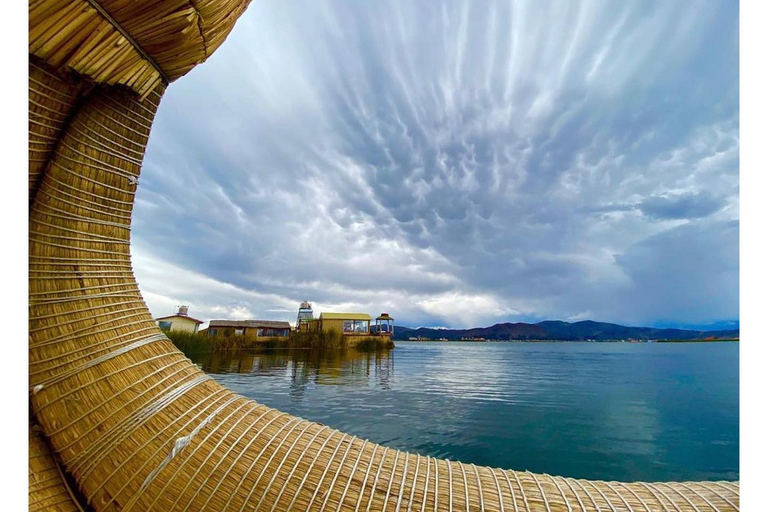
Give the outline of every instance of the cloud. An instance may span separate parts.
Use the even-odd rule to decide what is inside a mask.
[[[723,198],[717,198],[707,191],[689,194],[676,194],[660,196],[651,196],[641,202],[640,209],[644,214],[652,218],[661,220],[676,219],[694,219],[708,216],[724,207],[726,202]]]
[[[494,322],[580,317],[587,311],[599,320],[657,322],[658,317],[637,315],[632,268],[623,264],[647,239],[653,255],[666,253],[671,240],[660,236],[688,224],[738,220],[738,6],[726,1],[701,6],[663,2],[572,2],[564,5],[535,2],[425,2],[337,3],[325,1],[265,2],[253,3],[217,54],[170,88],[160,107],[149,145],[135,209],[134,240],[148,258],[171,265],[169,280],[183,281],[188,273],[209,278],[211,282],[196,281],[202,294],[224,304],[243,300],[252,316],[274,317],[266,302],[211,283],[295,302],[308,299],[334,310],[345,307],[388,312],[409,325],[470,325]],[[712,296],[706,309],[711,321],[730,320],[734,310],[722,297]],[[695,302],[680,317],[695,317],[702,304]],[[654,292],[671,297],[679,292],[671,286]],[[691,237],[727,236],[694,231]],[[690,274],[691,286],[706,276]]]
[[[635,314],[640,318],[656,318],[661,321],[695,324],[704,323],[714,318],[739,318],[739,225],[737,221],[717,222],[700,221],[687,224],[664,232],[634,245],[622,255],[617,257],[617,262],[633,282],[632,291],[638,295],[634,302]]]

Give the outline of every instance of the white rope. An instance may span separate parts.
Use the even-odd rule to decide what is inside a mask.
[[[145,507],[147,511],[153,509],[158,500],[164,495],[166,490],[177,477],[188,462],[193,459],[198,450],[202,449],[217,430],[223,424],[239,411],[246,406],[254,403],[249,401],[245,401],[233,410],[215,427],[206,436],[183,461],[179,464],[174,473],[167,478],[163,487],[159,490],[152,493],[154,498],[150,504]],[[208,454],[202,463],[198,464],[194,476],[200,473],[205,464],[216,451],[219,445],[227,439],[226,433],[215,446],[209,450]],[[162,510],[172,510],[195,479],[194,477],[185,477],[187,482],[184,488],[180,492],[176,492],[177,498],[170,507]],[[138,495],[135,495],[133,500],[130,504],[132,507],[138,500]],[[229,402],[239,399],[244,399],[239,395],[235,395]],[[282,427],[269,442],[270,442],[282,431]],[[123,508],[123,512],[129,512],[129,506]],[[283,428],[292,422],[288,421]],[[206,484],[205,479],[200,484]],[[222,406],[229,405],[228,403]],[[235,424],[230,429],[234,428]]]
[[[274,410],[277,414],[263,425],[261,427],[255,435],[254,434],[241,452],[241,455],[246,452],[249,447],[257,440],[260,439],[261,435],[266,429],[270,425],[275,421],[280,418],[288,414]],[[247,470],[243,474],[240,480],[235,488],[232,492],[229,499],[225,505],[221,512],[225,512],[232,500],[237,494],[237,492],[245,479],[250,473],[251,469],[257,461],[259,457],[255,457]],[[239,461],[238,457],[235,462]]]
[[[101,116],[110,123],[115,124],[137,135],[143,139],[148,139],[150,127],[132,119],[130,119],[126,112],[122,112],[110,107],[109,105],[104,105],[117,114],[117,117],[113,116],[108,116],[96,108],[84,109],[82,113],[86,114],[82,117],[88,117],[87,113],[96,116]],[[146,133],[136,129],[118,120],[118,117],[123,118],[128,118],[128,120],[137,124],[142,128],[146,130]],[[144,141],[142,145],[147,145]]]
[[[709,489],[713,492],[730,506],[738,512],[739,508],[727,498],[712,488]],[[726,490],[726,491],[730,492],[734,492],[732,490],[722,485],[718,482],[711,482],[709,483]],[[738,493],[737,494],[738,497]]]
[[[420,512],[426,512],[426,501],[428,493],[429,488],[430,464],[430,458],[428,455],[426,458],[426,466],[425,485],[422,498],[422,502]]]
[[[353,435],[352,437],[347,443],[347,447],[342,455],[336,470],[330,484],[327,488],[325,492],[325,498],[321,506],[321,510],[324,510],[331,495],[337,480],[343,468],[344,462],[356,439]]]
[[[340,448],[342,444],[350,434],[344,433],[339,441],[325,466],[323,471],[320,477],[316,488],[307,506],[306,510],[310,511],[313,503],[321,487],[323,481],[330,467],[331,463],[334,459]]]
[[[281,497],[299,466],[299,464],[319,435],[325,431],[325,428],[319,428],[310,440],[309,440],[293,465],[290,472],[284,481],[276,497],[273,502],[270,512],[274,511],[280,501]],[[258,504],[255,510],[258,510]]]
[[[547,512],[551,512],[551,509],[548,500],[544,491],[536,475],[536,474],[529,472],[531,471],[526,471],[527,474],[531,476],[537,486],[539,490]]]
[[[262,456],[278,436],[289,426],[296,426],[302,419],[295,417],[289,417],[288,421],[283,424],[265,444],[257,455],[255,456],[253,461],[246,473],[249,473],[255,464]],[[244,510],[253,492],[254,488],[252,487],[246,498],[244,499],[240,509],[240,512]]]
[[[214,434],[234,416],[239,413],[241,414],[220,437],[218,442],[212,447],[208,449],[208,453],[202,462],[196,463],[196,469],[192,475],[183,474],[187,485],[178,493],[176,498],[168,510],[173,510],[194,483],[198,487],[182,509],[187,511],[207,482],[207,478],[198,478],[201,472],[225,441],[229,441],[231,432],[259,405],[238,395],[231,400],[245,400],[235,408],[215,426],[211,430],[198,444],[188,456],[181,462],[172,476],[168,478],[166,485],[160,490],[159,494],[164,494],[165,490],[182,472],[187,463],[194,460],[194,455],[208,445],[208,441],[213,439]],[[250,407],[246,412],[240,413],[245,407]],[[210,476],[211,470],[206,474]]]
[[[57,151],[56,157],[69,161],[76,165],[87,167],[94,170],[107,173],[128,180],[137,179],[136,172],[118,167],[118,166],[106,163],[103,159],[96,158],[80,151],[67,143],[67,137],[62,137],[59,143],[61,147],[67,148],[71,152],[81,157],[81,159],[73,158],[66,154],[67,152],[61,150]],[[111,156],[117,156],[121,161],[125,162],[133,168],[140,167],[140,165],[135,164],[121,155],[113,155]],[[97,165],[90,162],[96,162],[101,165]],[[76,137],[75,141],[80,142]],[[105,151],[92,148],[98,151]],[[90,147],[86,144],[83,145]]]
[[[135,192],[110,185],[79,172],[64,166],[58,162],[58,153],[50,159],[50,164],[67,173],[77,178],[94,184],[109,190],[132,196],[136,193]],[[93,194],[93,197],[104,197],[97,194]]]
[[[137,124],[142,129],[147,130],[147,133],[143,136],[148,137],[153,119],[149,118],[131,109],[131,106],[118,103],[119,108],[115,106],[114,102],[110,101],[110,102],[105,101],[103,96],[96,96],[94,102],[114,112],[119,116],[130,122]],[[121,125],[114,117],[109,117],[109,121],[114,121]],[[134,116],[147,122],[143,123],[133,117]],[[102,114],[102,112],[96,110],[97,113]],[[126,111],[121,109],[130,109]],[[122,125],[127,128],[127,125]]]
[[[230,447],[211,472],[212,475],[229,455],[233,451],[235,447],[266,414],[275,410],[259,404],[260,407],[264,408],[264,411],[254,419],[251,422],[243,431],[237,439],[232,443]],[[227,469],[223,473],[218,482],[209,495],[205,502],[200,508],[200,510],[206,510],[206,508],[211,499],[215,496],[220,486],[227,478],[232,469],[239,460],[241,455],[245,452],[245,449],[251,444],[246,444],[234,458]]]
[[[491,467],[490,471],[495,483],[497,489],[499,501],[500,512],[504,512],[505,511],[503,494],[502,493],[501,486],[499,482],[498,477],[495,470]]]
[[[97,380],[88,382],[75,388],[69,388],[49,402],[42,404],[38,404],[39,397],[33,401],[34,410],[36,415],[39,415],[41,411],[88,387],[99,381],[107,379],[119,373],[161,358],[181,355],[177,352],[172,353],[166,353],[151,357],[127,366],[119,368],[109,373],[100,376]],[[58,450],[61,451],[69,447],[77,441],[73,441]],[[39,392],[46,388],[40,388],[37,393],[33,393],[33,400]]]
[[[478,487],[478,493],[480,501],[481,512],[485,512],[483,492],[483,487],[477,466],[475,464],[471,464],[472,467],[476,476]]]
[[[669,512],[669,509],[664,502],[660,499],[656,489],[644,482],[637,482],[651,492],[654,496],[664,508],[665,512]],[[677,512],[682,512],[675,502],[674,502],[660,489],[658,489],[658,493],[659,493],[669,502],[670,502]]]
[[[583,485],[580,480],[570,479],[572,481],[577,483],[584,493],[585,493],[592,503],[597,512],[601,512],[601,508],[598,504],[594,497]]]
[[[59,244],[45,241],[40,239],[37,235],[42,236],[47,236],[44,234],[36,233],[31,235],[30,236],[30,242],[34,242],[36,244],[79,252],[85,252],[103,254],[123,255],[127,253],[125,252],[108,250],[106,249],[98,249],[82,247],[71,245]],[[82,242],[91,243],[105,243],[91,240],[81,240]]]
[[[227,406],[239,397],[235,396],[226,401],[210,414],[187,435],[180,437],[175,440],[169,453],[160,463],[156,468],[149,473],[139,488],[136,494],[142,494],[164,468],[191,443],[195,436],[204,428],[209,425],[218,414]],[[232,414],[239,409],[236,409]]]
[[[33,82],[51,92],[64,96],[72,101],[76,98],[71,97],[77,92],[77,87],[70,87],[71,90],[69,94],[62,91],[54,88],[49,85],[34,78],[33,76],[29,75],[28,79]],[[41,94],[38,88],[28,87],[29,91],[37,94]],[[36,70],[45,71],[38,66],[33,66]],[[58,83],[62,83],[61,79],[57,78]]]
[[[516,471],[512,471],[512,474],[515,479],[519,489],[526,511],[530,510],[529,504],[526,496],[524,488],[522,484]],[[517,505],[515,501],[515,508],[516,512],[517,512]],[[506,477],[507,472],[504,472]],[[514,492],[513,495],[514,497]]]
[[[41,187],[39,193],[46,195],[54,200],[70,206],[76,209],[80,209],[101,215],[109,216],[128,221],[130,222],[131,212],[129,211],[125,212],[121,210],[117,210],[107,205],[99,205],[91,201],[67,193],[59,189],[54,189],[55,194],[47,190],[47,187]],[[102,206],[107,209],[102,209],[86,206],[82,203],[91,204]],[[62,212],[64,210],[46,205],[48,209]],[[74,201],[62,198],[62,196],[72,198]],[[129,229],[129,225],[125,225],[126,229]],[[41,223],[38,219],[36,222]]]
[[[278,465],[272,472],[272,477],[261,494],[261,497],[254,509],[257,512],[266,497],[271,487],[278,476],[283,466],[297,444],[305,433],[313,424],[310,422],[305,422],[305,426],[295,438],[284,454]],[[275,455],[277,454],[279,447],[274,452],[268,463],[264,467],[261,474],[254,485],[255,487]],[[294,469],[307,447],[306,445],[305,448],[301,453],[294,464]],[[313,436],[312,440],[314,440],[320,432],[318,432]],[[280,493],[278,493],[279,498]]]
[[[312,470],[318,458],[335,434],[340,432],[337,430],[332,430],[318,449],[308,467],[293,496],[293,497],[286,510],[289,512],[292,508],[298,497],[300,495],[304,485]],[[322,430],[325,431],[331,430],[324,426],[323,425]],[[305,447],[305,449],[309,447]]]
[[[453,492],[452,477],[451,464],[449,460],[445,460],[446,464],[448,468],[449,493],[449,511],[453,512]]]
[[[364,478],[360,486],[358,497],[354,510],[357,511],[360,509],[360,506],[365,489],[366,483],[367,483],[371,468],[372,468],[379,445],[373,444],[374,448],[372,452],[371,458],[367,466]]]
[[[112,337],[103,339],[94,343],[84,344],[78,344],[71,350],[61,353],[61,359],[65,362],[29,373],[30,377],[61,367],[111,349],[115,347],[129,344],[133,336],[146,331],[157,332],[158,329],[156,324],[150,324],[145,320],[137,320],[139,321],[128,322],[119,326],[120,331],[128,327],[132,327],[138,325],[142,325],[143,327],[126,332],[120,332]],[[30,362],[30,366],[35,365],[35,366],[49,362],[59,360],[55,355],[50,357],[43,358]],[[85,351],[85,354],[77,358],[71,360],[67,360],[68,356]],[[38,357],[43,354],[36,352],[31,353]],[[102,345],[109,345],[103,348],[95,349]],[[117,343],[111,343],[117,340],[124,340]],[[117,327],[113,330],[118,331]]]
[[[433,508],[434,506],[433,512],[437,512],[438,508],[439,494],[439,472],[438,459],[434,459],[435,467],[435,482],[434,499]]]
[[[177,436],[209,410],[217,406],[222,399],[229,395],[234,394],[223,387],[213,392],[210,396],[203,397],[190,408],[190,413],[202,405],[202,409],[195,414],[169,436],[169,440]],[[104,485],[134,457],[143,451],[148,446],[172,427],[177,422],[174,420],[150,437],[127,457],[123,460],[121,465],[112,470],[110,474],[103,478],[101,482],[90,495],[89,501],[95,497]],[[165,444],[161,444],[150,454],[146,457],[140,467],[134,471],[132,470],[129,478],[124,478],[123,484],[113,495],[115,500],[117,501],[122,492],[140,475],[145,467],[162,451],[166,449]]]
[[[28,330],[29,334],[34,334],[46,331],[60,327],[89,321],[96,318],[100,318],[118,313],[123,313],[129,311],[136,311],[146,309],[143,307],[135,307],[133,308],[122,308],[117,311],[109,311],[96,315],[92,315],[86,318],[77,318],[56,324],[48,325],[31,329]],[[114,305],[110,304],[105,306],[99,305],[94,309],[103,309],[107,307],[111,307]],[[31,322],[35,322],[37,323],[40,318],[36,317],[30,319]],[[79,311],[68,311],[67,314],[72,314],[79,313]],[[135,302],[131,301],[130,302],[126,302],[123,304],[135,304]]]
[[[384,501],[382,508],[382,512],[386,510],[393,482],[395,478],[395,474],[397,469],[397,464],[400,454],[400,450],[396,450],[395,459],[393,463],[392,472],[388,479],[388,483]]]
[[[677,484],[683,487],[693,493],[699,498],[703,500],[713,511],[717,512],[720,510],[714,505],[703,495],[696,490],[685,483],[681,482]]]
[[[137,300],[143,300],[140,292],[136,291],[130,293],[126,290],[118,290],[120,291],[72,296],[60,298],[30,301],[30,307],[39,306],[45,306],[72,302],[89,301],[93,299],[110,298],[133,298]],[[122,328],[125,324],[121,326]]]
[[[414,474],[413,482],[411,486],[411,491],[410,495],[408,499],[408,506],[406,512],[411,512],[416,488],[418,484],[418,474],[420,466],[420,454],[416,454],[417,457],[416,466]],[[399,510],[400,504],[399,500],[395,511]]]
[[[385,448],[382,453],[382,456],[371,486],[371,493],[368,500],[366,508],[366,512],[370,512],[371,504],[374,497],[376,491],[376,487],[378,483],[380,472],[387,455],[390,450]],[[360,510],[357,507],[356,510]]]
[[[95,349],[95,347],[106,344],[149,330],[155,333],[157,329],[155,325],[151,325],[125,333],[122,333],[87,346],[76,346],[73,350],[45,358],[36,359],[28,363],[30,367],[42,365],[46,363],[55,362],[63,363],[39,370],[29,372],[30,376],[36,375],[40,373],[46,373],[53,369],[68,365],[80,360],[111,349],[113,345],[101,349]],[[85,351],[89,352],[78,358],[72,359],[68,359],[71,355]],[[131,339],[126,340],[113,346],[118,346],[130,343]],[[34,354],[38,356],[41,354]]]
[[[79,113],[81,117],[79,125],[80,124],[84,126],[90,131],[94,133],[100,133],[90,127],[95,124],[108,132],[114,137],[118,139],[135,145],[140,147],[140,150],[130,150],[134,153],[141,153],[142,157],[144,155],[147,143],[134,141],[131,139],[113,130],[113,129],[102,123],[89,111],[83,111]],[[137,135],[144,137],[143,133]],[[107,139],[111,142],[115,139]],[[115,140],[115,145],[120,145],[116,142]]]
[[[568,478],[564,478],[563,480],[564,480],[566,484],[574,495],[579,505],[582,510],[585,510],[585,507],[578,493],[571,483],[570,482]]]
[[[295,441],[299,439],[302,433],[306,431],[311,425],[312,423],[300,420],[295,422],[291,428],[282,438],[276,447],[272,451],[269,458],[263,465],[259,474],[252,485],[249,493],[244,502],[244,504],[248,502],[253,494],[270,465],[280,451],[281,447],[285,444],[296,429],[302,425],[304,425],[304,429],[299,433],[291,446],[295,445]],[[269,483],[262,492],[262,501],[265,496],[269,488]],[[261,499],[254,509],[255,511],[261,503]],[[290,453],[290,447],[286,452],[285,457]],[[274,470],[275,476],[280,467]]]
[[[464,466],[459,460],[458,463],[462,475],[462,479],[464,488],[465,500],[465,512],[469,512],[469,496],[468,483]]]
[[[400,486],[397,495],[397,501],[395,505],[395,512],[400,509],[400,501],[403,497],[403,487],[405,484],[405,478],[408,473],[408,453],[402,453],[405,458],[405,464],[403,464],[403,477],[400,482]],[[387,504],[389,500],[390,491],[394,482],[395,478],[395,474],[397,470],[397,459],[395,459],[395,464],[392,468],[392,477],[389,483],[389,489],[387,489],[387,496],[384,502],[384,506],[383,510],[387,509]]]
[[[70,465],[72,473],[77,473],[81,471],[79,481],[84,482],[97,467],[100,462],[117,446],[135,431],[177,399],[198,385],[212,379],[207,375],[200,375],[183,384],[154,400],[149,404],[126,417],[98,439],[73,456]],[[94,452],[92,457],[90,452]]]
[[[53,174],[46,174],[46,180],[51,181],[57,184],[56,188],[52,186],[50,188],[57,192],[65,193],[61,189],[63,187],[84,195],[99,199],[102,202],[96,202],[85,199],[82,199],[90,204],[108,206],[102,203],[105,201],[125,206],[126,210],[120,209],[117,207],[112,207],[117,211],[126,212],[130,214],[133,208],[133,201],[127,201],[109,197],[105,195],[92,192],[72,185],[59,179]],[[125,190],[119,190],[122,192],[127,193]],[[101,182],[93,182],[97,184]],[[66,194],[71,197],[71,194]]]
[[[122,327],[119,322],[126,319],[146,316],[148,312],[145,308],[134,308],[142,310],[132,314],[124,315],[93,324],[94,325],[78,329],[67,334],[48,339],[44,342],[30,343],[30,348],[36,349],[44,346],[48,346],[66,341],[72,341],[87,335],[92,336],[99,333],[115,330],[117,328]],[[93,330],[97,327],[102,327],[101,329]]]
[[[37,384],[34,388],[33,393],[39,392],[43,387],[55,384],[65,380],[79,373],[132,350],[156,341],[167,339],[164,334],[157,334],[136,341],[127,346],[123,347],[97,358],[91,360],[84,364],[78,366],[54,376]]]
[[[92,413],[109,403],[115,398],[132,388],[130,386],[122,389],[101,402],[95,406],[89,411],[47,434],[49,438],[63,431],[82,420]],[[178,369],[151,386],[144,392],[134,397],[125,404],[128,405],[136,401],[145,395],[145,393],[182,372],[189,369],[188,364],[183,367]],[[152,373],[146,378],[151,377],[176,365],[188,362],[183,360],[177,360],[165,365]]]
[[[544,476],[548,476],[562,496],[564,504],[565,504],[568,510],[568,512],[572,512],[572,508],[567,497],[566,496],[563,490],[558,483],[554,477],[550,475],[546,475]]]
[[[695,512],[700,512],[697,506],[686,496],[676,488],[669,485],[665,483],[659,483],[656,485],[660,486],[664,485],[663,486],[674,491],[679,495],[693,507],[694,511]]]
[[[611,501],[607,498],[603,492],[596,486],[594,482],[587,480],[587,484],[588,482],[600,495],[610,508],[612,512],[618,512],[615,508]]]
[[[130,245],[130,241],[123,238],[112,237],[105,235],[93,235],[92,233],[83,231],[69,229],[54,225],[41,222],[37,223],[41,225],[46,225],[60,231],[67,231],[85,235],[87,238],[76,237],[60,234],[41,232],[36,232],[35,236],[40,237],[77,242],[81,243],[104,244]],[[77,249],[81,248],[77,246],[69,246]]]
[[[603,483],[623,502],[627,509],[627,510],[631,510],[632,508],[630,505],[621,493],[620,493],[613,487],[612,483],[616,483],[614,482],[609,482],[607,481]]]
[[[130,120],[145,128],[151,126],[155,114],[152,110],[145,107],[139,103],[135,103],[146,111],[149,112],[152,117],[148,117],[130,108],[134,105],[125,105],[118,103],[110,96],[99,95],[95,97],[95,103],[103,105],[124,117],[128,117],[135,116],[147,122],[146,123],[142,123],[133,119]],[[120,110],[126,108],[131,109],[127,112]]]
[[[73,124],[70,128],[79,133],[79,136],[73,138],[79,141],[81,136],[91,141],[94,145],[88,147],[103,152],[114,157],[140,167],[142,164],[142,159],[145,152],[133,150],[111,139],[107,138],[97,131],[91,129],[87,124],[85,129],[92,134],[96,135],[102,139],[108,141],[108,143],[101,142],[90,135]],[[114,147],[120,148],[124,153],[118,154],[113,152]],[[140,157],[131,157],[127,153],[136,153]]]

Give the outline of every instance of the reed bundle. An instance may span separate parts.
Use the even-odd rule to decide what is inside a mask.
[[[66,81],[50,70],[37,59],[30,57],[29,68],[29,116],[28,120],[29,130],[29,181],[30,201],[53,151],[68,117],[71,113],[80,91],[81,84]]]
[[[29,432],[29,512],[36,512],[50,511],[57,512],[82,512],[82,511],[66,481],[63,473],[49,449],[44,438],[37,428],[30,425]]]
[[[231,392],[214,381],[183,356],[156,326],[135,283],[130,258],[130,215],[149,132],[165,85],[137,62],[132,51],[147,53],[171,79],[184,73],[219,46],[246,2],[114,0],[101,5],[142,48],[120,53],[114,43],[123,37],[88,11],[81,0],[31,0],[30,51],[54,67],[66,66],[100,83],[73,102],[62,123],[46,127],[45,135],[58,138],[50,147],[44,173],[34,193],[29,229],[29,384],[31,409],[44,435],[90,505],[96,511],[233,511],[286,512],[291,510],[348,512],[353,510],[510,512],[645,511],[705,512],[738,510],[739,486],[734,482],[631,483],[592,481],[482,467],[393,450],[269,408]],[[30,80],[31,98],[40,104],[38,92],[62,99],[78,95],[66,80]]]
[[[143,97],[161,83],[168,83],[182,76],[209,57],[224,41],[250,0],[29,0],[29,53],[43,59],[54,68],[70,69],[98,83],[129,86]]]

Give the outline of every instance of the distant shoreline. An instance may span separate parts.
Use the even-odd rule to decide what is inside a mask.
[[[427,343],[624,343],[635,344],[658,343],[702,343],[725,342],[739,342],[739,338],[729,338],[725,339],[669,339],[647,340],[574,340],[548,339],[511,340],[495,339],[470,340],[468,339],[463,340],[459,339],[428,339],[422,340],[400,339],[393,340],[400,342]]]

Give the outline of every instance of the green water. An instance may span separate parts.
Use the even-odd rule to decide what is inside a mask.
[[[196,362],[231,389],[270,406],[391,447],[476,464],[584,478],[625,481],[640,480],[735,480],[739,478],[739,428],[738,343],[639,344],[617,343],[433,343],[399,342],[395,350],[368,355],[354,351],[322,353],[306,351],[208,355]]]

